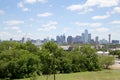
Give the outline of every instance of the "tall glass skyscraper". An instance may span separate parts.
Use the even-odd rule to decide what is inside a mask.
[[[88,43],[88,30],[85,30],[85,43]]]

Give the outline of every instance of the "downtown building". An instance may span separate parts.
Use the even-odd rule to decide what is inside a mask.
[[[91,34],[87,32],[89,31],[87,30],[85,30],[85,32],[81,34],[81,36],[78,35],[74,37],[70,36],[67,37],[67,43],[69,44],[76,43],[80,43],[87,44],[95,41],[92,39],[91,38]]]

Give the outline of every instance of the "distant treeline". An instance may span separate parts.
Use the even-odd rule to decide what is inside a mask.
[[[71,51],[65,51],[56,44],[57,43],[51,42],[47,42],[42,45],[41,48],[38,47],[33,44],[29,41],[25,43],[12,42],[8,41],[4,41],[0,43],[0,78],[8,78],[13,79],[26,78],[38,75],[44,75],[56,73],[69,73],[73,72],[90,71],[97,71],[102,69],[105,65],[106,58],[99,57],[96,53],[96,50],[86,45],[81,48],[82,49],[77,48]],[[111,63],[107,65],[113,64],[114,59],[111,57],[110,57]]]

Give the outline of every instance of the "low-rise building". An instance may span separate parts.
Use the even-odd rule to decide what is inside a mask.
[[[112,40],[112,44],[119,44],[119,40]]]
[[[72,51],[73,49],[73,47],[69,45],[67,46],[59,46],[65,51]]]
[[[97,54],[100,56],[109,55],[109,54],[108,50],[107,52],[103,51],[97,51]]]

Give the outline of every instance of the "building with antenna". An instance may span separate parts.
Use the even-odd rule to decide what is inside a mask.
[[[109,39],[108,38],[109,41],[109,45],[111,42],[111,34],[108,35]]]

